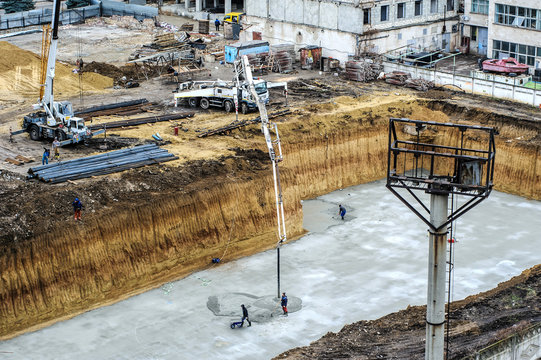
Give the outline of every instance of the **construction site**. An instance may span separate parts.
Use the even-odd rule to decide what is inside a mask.
[[[37,3],[37,7],[52,7],[46,25],[1,30],[0,45],[0,357],[8,359],[272,359],[441,359],[428,354],[431,330],[441,335],[445,359],[541,359],[541,269],[538,253],[541,222],[541,107],[496,96],[492,79],[492,94],[442,85],[403,69],[403,61],[369,52],[344,61],[321,55],[322,47],[254,41],[240,42],[233,32],[250,30],[249,20],[240,28],[224,22],[214,31],[214,20],[195,19],[146,5],[152,15],[103,14],[68,23],[60,1]],[[435,288],[442,289],[431,302],[431,255],[442,250]],[[438,55],[440,70],[460,62],[477,64],[468,56]],[[434,226],[436,197],[445,198],[445,225]],[[243,317],[241,303],[249,310],[251,326],[234,327]],[[466,168],[482,178],[464,180]],[[432,250],[432,241],[442,241],[444,249]],[[396,198],[398,190],[406,190],[406,198]],[[286,310],[280,299],[287,293]],[[431,219],[419,215],[426,209]]]

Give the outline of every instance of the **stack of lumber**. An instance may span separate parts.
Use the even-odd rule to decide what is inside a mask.
[[[346,78],[350,80],[358,81],[363,82],[367,82],[375,80],[378,76],[382,69],[381,63],[375,62],[370,59],[365,59],[361,60],[354,60],[346,62]]]
[[[396,85],[403,86],[404,86],[407,79],[411,78],[411,74],[406,72],[398,71],[393,71],[393,72],[385,74],[385,82]]]
[[[209,34],[209,20],[198,20],[198,32],[202,34]]]
[[[190,32],[193,31],[194,25],[192,24],[184,23],[186,24],[182,24],[182,26],[180,28],[181,32],[182,31]]]
[[[275,53],[273,53],[274,59],[273,71],[281,73],[288,73],[292,71],[293,69],[292,64],[293,66],[293,59],[290,54],[287,50],[280,50]]]
[[[415,89],[421,91],[426,91],[430,89],[434,88],[434,82],[422,79],[412,79],[410,73],[398,71],[394,71],[391,73],[385,74],[385,82],[396,85],[403,86]]]
[[[59,183],[72,180],[113,173],[144,166],[178,159],[178,157],[159,147],[155,144],[149,144],[110,152],[103,154],[76,159],[35,167],[28,170],[28,178],[36,178],[42,181],[50,183]]]
[[[144,45],[131,54],[129,60],[134,60],[151,56],[158,53],[165,52],[177,52],[183,50],[188,50],[191,48],[187,41],[189,37],[188,33],[183,32],[177,37],[172,33],[165,33],[160,35],[156,35],[152,43]]]

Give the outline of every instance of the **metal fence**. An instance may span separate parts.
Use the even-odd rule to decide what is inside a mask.
[[[84,7],[62,11],[60,15],[60,22],[64,25],[68,24],[81,23],[88,18],[103,16],[111,16],[115,15],[122,16],[132,16],[140,21],[147,18],[153,18],[157,16],[158,12],[157,8],[137,5],[126,4],[112,1],[103,0],[101,1],[93,1],[92,5]],[[52,13],[52,9],[44,9],[40,10],[34,10],[4,15],[0,16],[0,31],[5,30],[35,26],[51,23]]]

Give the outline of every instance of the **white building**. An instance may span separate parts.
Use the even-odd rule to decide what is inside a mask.
[[[422,50],[430,50],[442,48],[453,50],[457,44],[459,19],[457,12],[458,0],[244,0],[244,7],[250,26],[244,31],[242,40],[251,40],[254,35],[268,41],[272,44],[281,43],[293,43],[298,47],[313,45],[322,47],[323,56],[333,57],[345,61],[349,55],[366,51],[383,52],[407,45],[413,45]]]
[[[541,68],[541,0],[465,0],[465,11],[463,19],[464,27],[464,36],[470,37],[470,51],[493,58],[503,58],[512,57],[521,62],[537,68]]]

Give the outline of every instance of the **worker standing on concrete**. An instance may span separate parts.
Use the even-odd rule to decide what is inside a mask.
[[[50,155],[50,153],[48,149],[44,148],[44,152],[42,158],[42,165],[48,164],[48,160]]]
[[[281,304],[283,312],[284,315],[288,316],[288,312],[287,307],[288,299],[285,292],[283,292],[282,295],[281,300]]]
[[[343,221],[344,219],[344,217],[346,213],[346,210],[340,203],[339,208],[339,214],[341,217]]]
[[[240,326],[242,327],[244,323],[244,321],[245,319],[248,323],[249,328],[251,325],[251,320],[250,322],[248,312],[244,304],[241,305],[241,306],[243,314],[242,317],[242,322]]]
[[[81,201],[77,198],[76,197],[74,201],[72,204],[74,211],[74,218],[77,222],[77,220],[81,220],[81,215],[82,205]]]
[[[54,140],[52,143],[52,148],[54,155],[54,159],[57,161],[59,161],[59,153],[60,143],[57,138],[56,136]]]
[[[220,23],[219,19],[217,18],[216,17],[214,24],[215,22],[216,31],[219,31]]]

